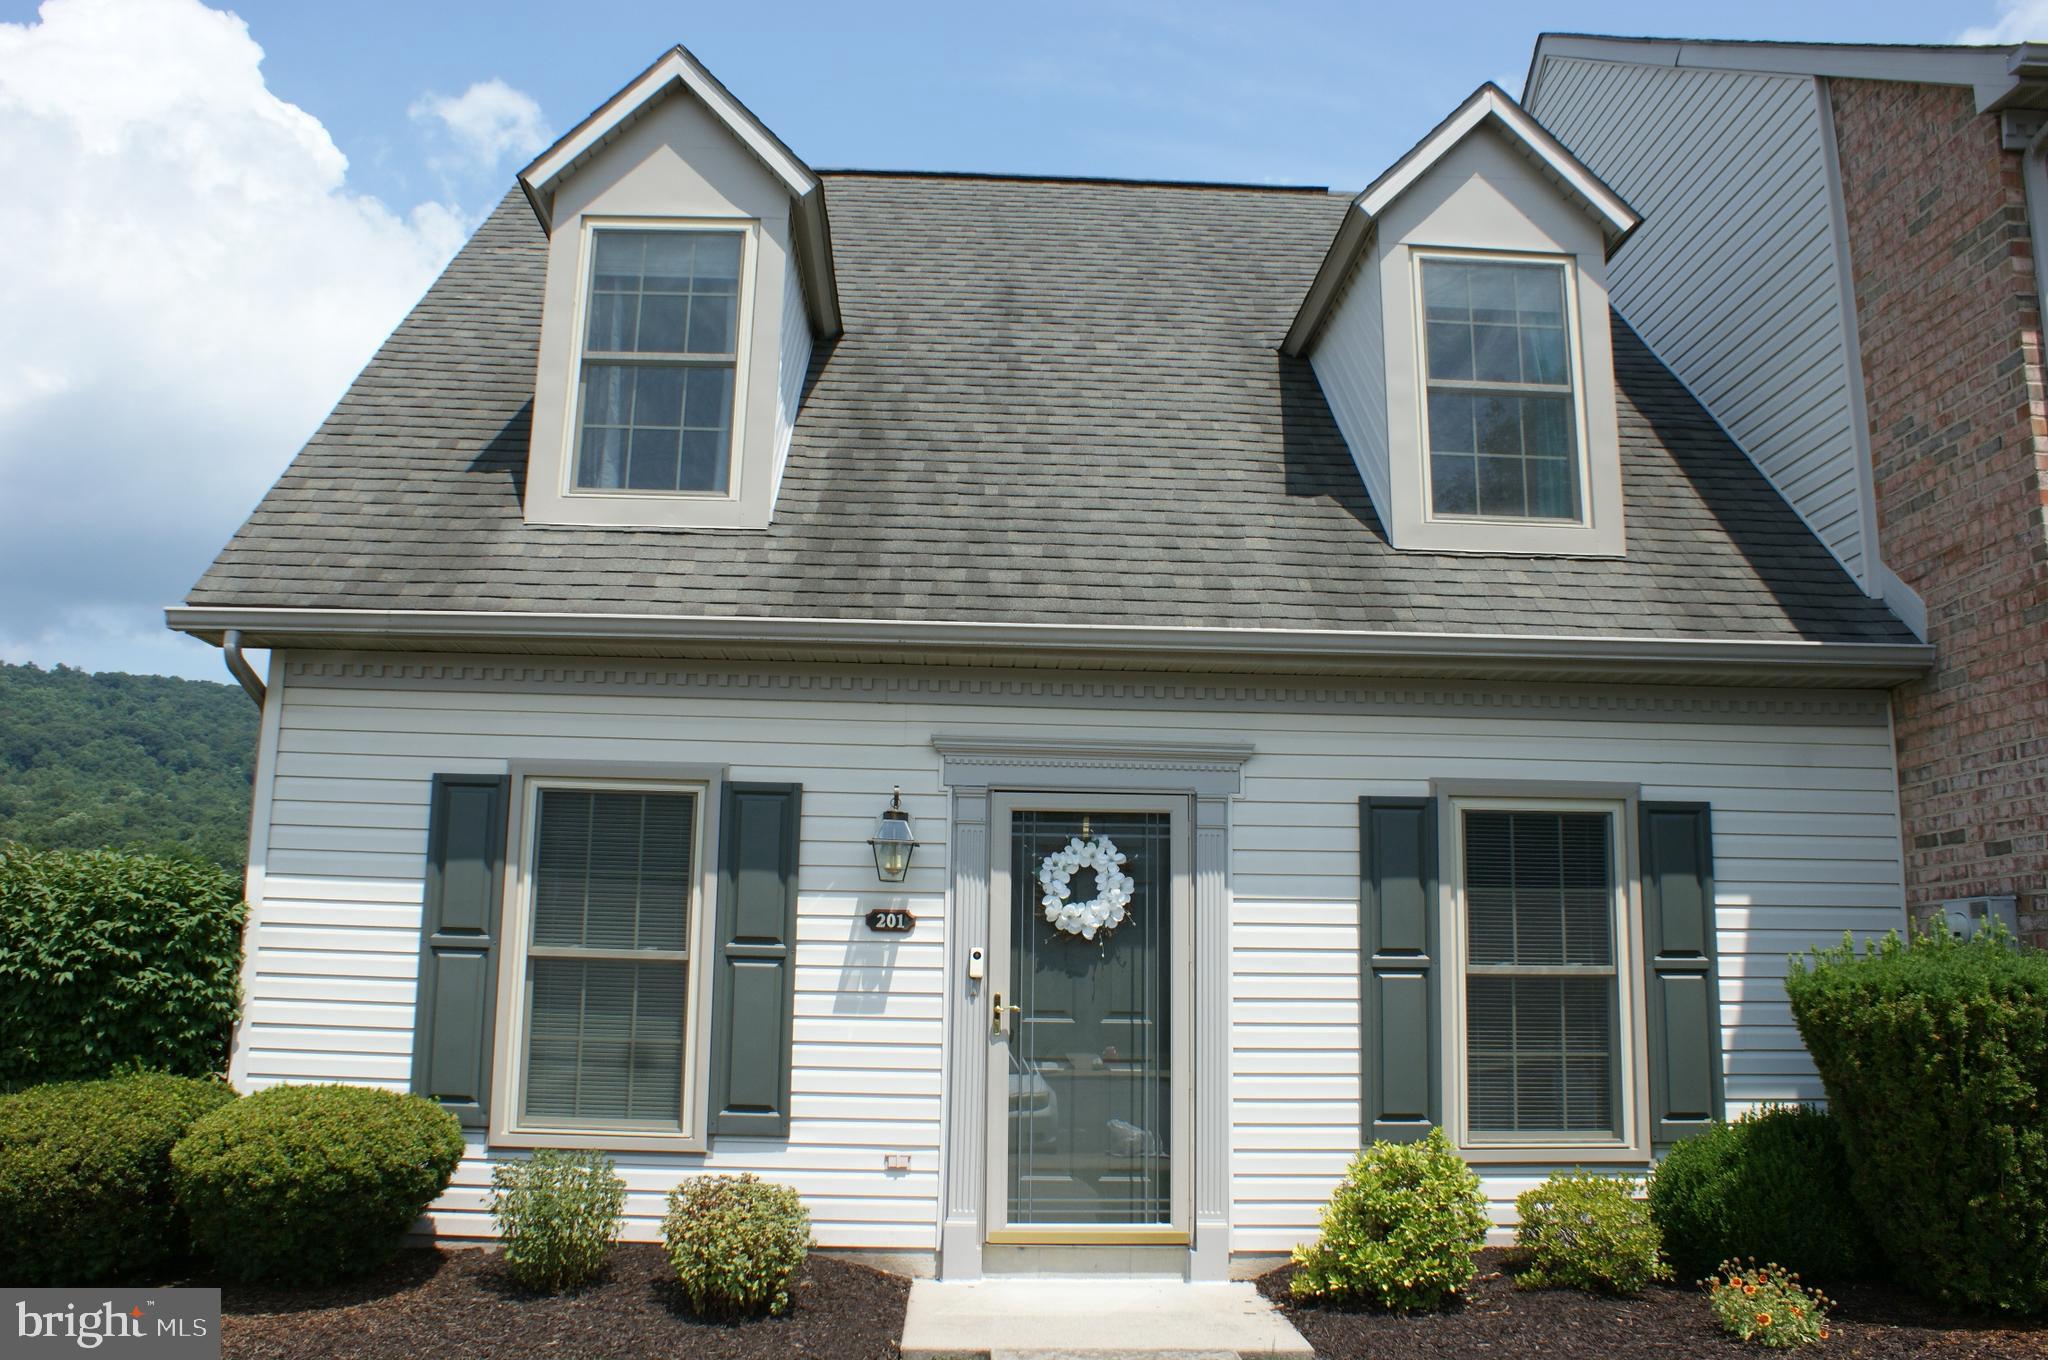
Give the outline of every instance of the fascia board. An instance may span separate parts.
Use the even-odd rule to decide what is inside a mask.
[[[518,181],[543,228],[552,232],[554,196],[560,181],[677,85],[689,92],[783,185],[792,198],[800,268],[804,280],[806,310],[814,335],[821,340],[834,338],[843,330],[822,180],[683,46],[671,49],[581,123],[562,136],[519,173]]]
[[[1632,208],[1498,87],[1489,82],[1480,88],[1354,199],[1282,343],[1283,352],[1296,357],[1306,351],[1380,214],[1480,125],[1490,123],[1551,176],[1566,196],[1600,222],[1606,249],[1610,256],[1641,222]]]
[[[532,201],[551,207],[554,189],[559,180],[676,83],[689,91],[782,183],[793,198],[801,199],[819,189],[820,179],[687,51],[679,46],[666,53],[647,70],[523,169],[517,177]],[[551,226],[550,213],[542,212],[543,224]]]
[[[1824,667],[1834,672],[1867,674],[1876,684],[1920,674],[1933,664],[1933,648],[1918,643],[1854,643],[1593,636],[1193,627],[997,623],[847,619],[464,611],[177,607],[165,611],[171,629],[212,640],[231,627],[270,643],[291,637],[537,642],[754,643],[811,647],[948,649],[1041,654],[1056,649],[1121,655],[1484,662],[1496,665],[1646,666],[1703,669]]]

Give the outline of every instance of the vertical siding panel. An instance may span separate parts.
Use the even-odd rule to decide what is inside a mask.
[[[1840,304],[1843,294],[1825,176],[1825,131],[1809,77],[1552,58],[1533,113],[1642,214],[1644,223],[1613,261],[1610,286],[1617,309],[1717,417],[1848,570],[1863,579],[1867,551],[1855,411]]]

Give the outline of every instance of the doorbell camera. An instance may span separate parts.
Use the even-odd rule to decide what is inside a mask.
[[[968,979],[978,981],[984,979],[986,957],[984,948],[975,947],[970,950],[968,966]]]

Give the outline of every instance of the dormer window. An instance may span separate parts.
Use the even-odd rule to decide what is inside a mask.
[[[741,277],[746,236],[743,230],[679,228],[625,229],[602,227],[593,230],[587,316],[581,362],[581,413],[574,485],[579,492],[725,494],[730,484],[737,367],[742,305]]]
[[[814,339],[833,339],[842,328],[822,181],[685,51],[676,47],[521,172],[520,183],[549,239],[522,508],[528,524],[659,530],[763,530],[769,526],[805,390]]]
[[[1414,552],[1614,557],[1625,554],[1621,443],[1607,293],[1607,259],[1638,222],[1634,212],[1498,88],[1487,85],[1353,200],[1283,342],[1283,353],[1309,358],[1390,546]]]
[[[1432,516],[1577,522],[1582,519],[1573,354],[1577,351],[1570,315],[1567,267],[1563,262],[1417,253],[1422,299],[1429,493]]]

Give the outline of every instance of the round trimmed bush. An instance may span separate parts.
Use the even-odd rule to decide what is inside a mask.
[[[523,1287],[542,1293],[575,1289],[601,1274],[622,1228],[626,1186],[604,1153],[541,1149],[527,1159],[503,1163],[494,1168],[491,1211],[504,1247],[503,1260],[509,1274]]]
[[[186,1222],[173,1206],[169,1154],[196,1120],[234,1100],[234,1093],[220,1081],[143,1072],[104,1080],[41,1085],[0,1099],[0,1284],[19,1286],[72,1286],[138,1277],[180,1256],[187,1246]]]
[[[1518,1197],[1517,1244],[1529,1266],[1515,1281],[1520,1288],[1566,1288],[1624,1296],[1637,1294],[1651,1282],[1670,1278],[1671,1272],[1660,1256],[1661,1238],[1647,1205],[1636,1197],[1637,1182],[1629,1177],[1573,1173],[1557,1173]]]
[[[1648,1195],[1651,1215],[1662,1232],[1665,1252],[1682,1279],[1703,1279],[1726,1259],[1755,1257],[1824,1281],[1863,1278],[1876,1268],[1869,1229],[1850,1191],[1848,1163],[1835,1116],[1810,1107],[1786,1106],[1760,1109],[1673,1144],[1651,1176]]]
[[[426,1098],[345,1084],[271,1087],[213,1112],[197,1122],[170,1155],[178,1204],[189,1216],[193,1241],[226,1275],[239,1279],[312,1284],[366,1271],[387,1260],[427,1205],[446,1188],[464,1148],[454,1117]]]
[[[795,1190],[745,1174],[734,1176],[698,1176],[684,1182],[671,1191],[663,1230],[666,1254],[691,1311],[708,1317],[736,1317],[759,1313],[782,1314],[791,1306],[790,1284],[807,1257],[811,1242],[809,1216]]]
[[[1939,928],[1905,942],[1893,934],[1859,954],[1847,944],[1795,960],[1785,983],[1802,1039],[1812,1055],[1842,1130],[1855,1194],[1899,1283],[1949,1303],[2020,1313],[2048,1311],[2048,953],[2017,947],[1996,931],[1962,939]]]
[[[1376,1142],[1357,1155],[1323,1213],[1318,1241],[1294,1251],[1297,1269],[1289,1286],[1295,1297],[1345,1305],[1362,1305],[1402,1312],[1439,1310],[1456,1300],[1475,1274],[1474,1254],[1484,1243],[1488,1222],[1479,1179],[1440,1129],[1432,1129],[1425,1140],[1406,1143]]]

